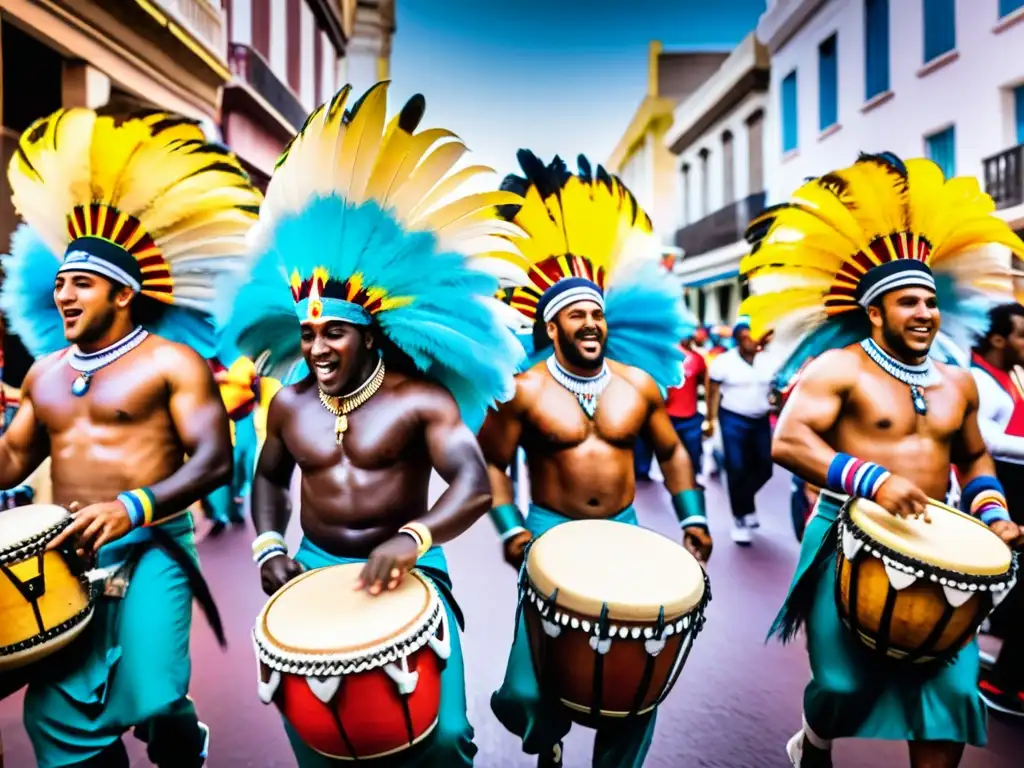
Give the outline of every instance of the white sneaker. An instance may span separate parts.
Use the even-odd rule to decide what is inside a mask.
[[[743,519],[746,527],[750,529],[756,529],[760,527],[759,521],[756,512],[745,515]]]
[[[198,725],[203,736],[203,744],[200,756],[204,761],[208,758],[211,732],[210,727],[199,720]]]
[[[731,537],[734,543],[743,546],[747,546],[751,544],[752,538],[750,531],[743,520],[733,518],[733,522],[731,530]]]
[[[789,740],[786,746],[786,751],[791,763],[794,768],[801,768],[803,752],[804,733],[801,729]]]

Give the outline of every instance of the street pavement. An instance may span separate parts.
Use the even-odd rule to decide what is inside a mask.
[[[715,481],[708,486],[707,503],[716,545],[709,569],[713,594],[706,625],[673,692],[659,711],[656,734],[645,768],[789,768],[783,745],[800,725],[802,690],[809,673],[801,640],[788,647],[763,640],[787,589],[799,549],[788,518],[789,476],[779,469],[758,498],[762,526],[752,547],[740,550],[728,537],[728,505],[723,490]],[[264,600],[249,550],[252,530],[235,529],[200,544],[201,561],[221,610],[230,646],[225,653],[218,648],[204,619],[197,611],[193,634],[193,695],[203,720],[213,726],[209,768],[290,768],[295,766],[275,708],[261,705],[256,692],[256,667],[249,631]],[[514,572],[501,560],[493,527],[486,517],[447,549],[457,596],[466,615],[467,632],[464,638],[470,720],[476,728],[477,767],[512,768],[536,764],[521,753],[518,742],[500,727],[490,712],[489,697],[502,680],[512,629],[516,596]],[[1024,728],[991,718],[988,749],[968,749],[961,768],[1019,768],[1024,746]],[[908,765],[905,744],[841,741],[834,750],[836,768],[882,768]],[[20,720],[21,694],[0,703],[0,731],[3,735],[7,768],[27,768],[35,763]],[[672,537],[679,535],[666,491],[653,481],[638,488],[637,506],[642,524]],[[576,727],[567,740],[564,755],[567,768],[590,766],[592,732]],[[128,736],[134,766],[148,766],[140,744]],[[288,537],[293,548],[301,535],[294,523]]]

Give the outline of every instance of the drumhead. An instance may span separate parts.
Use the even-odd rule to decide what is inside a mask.
[[[929,504],[930,524],[921,519],[896,517],[874,502],[859,497],[850,503],[848,513],[851,522],[879,544],[897,553],[932,565],[937,568],[975,576],[998,576],[1006,573],[1011,569],[1012,557],[1010,548],[984,524],[969,515],[943,507]]]
[[[392,642],[399,637],[417,631],[432,612],[437,600],[434,591],[416,571],[408,573],[398,588],[373,597],[364,590],[355,591],[354,587],[363,564],[347,564],[321,568],[306,572],[288,583],[270,598],[258,620],[261,635],[279,651],[284,653],[341,655],[373,651]]]
[[[537,591],[548,597],[558,588],[557,604],[567,610],[596,617],[600,615],[604,603],[608,604],[609,618],[621,621],[649,622],[657,619],[660,608],[664,607],[666,620],[678,618],[696,607],[704,595],[705,585],[703,569],[699,563],[685,548],[664,536],[641,527],[609,520],[579,520],[562,524],[542,534],[531,546],[527,561],[527,574]]]
[[[33,504],[0,511],[0,552],[15,550],[45,535],[56,535],[56,528],[70,517],[70,513],[63,507],[57,505],[41,504]]]

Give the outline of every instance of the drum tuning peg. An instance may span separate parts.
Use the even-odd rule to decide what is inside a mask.
[[[549,637],[556,638],[561,634],[561,627],[556,623],[545,618],[541,620],[544,631]]]
[[[281,675],[279,671],[271,669],[269,679],[263,682],[260,668],[258,663],[258,694],[260,699],[263,704],[268,705],[272,702],[281,680]]]
[[[589,642],[592,649],[597,653],[603,655],[607,654],[610,649],[612,642],[611,638],[600,638],[596,635],[590,637]]]
[[[890,583],[895,590],[899,591],[907,588],[915,583],[917,579],[915,575],[898,569],[895,564],[886,561],[884,568]]]
[[[655,657],[659,655],[664,649],[666,645],[666,640],[662,638],[660,639],[653,638],[645,641],[645,650],[650,656]]]
[[[306,677],[306,681],[310,689],[317,698],[324,704],[329,704],[334,698],[340,686],[341,680],[341,675],[322,678],[313,676]]]
[[[856,538],[848,528],[844,527],[842,537],[842,548],[845,559],[852,562],[856,557],[863,545],[862,541]]]
[[[943,589],[944,594],[951,607],[958,608],[966,603],[972,596],[971,592],[962,590],[946,585]]]

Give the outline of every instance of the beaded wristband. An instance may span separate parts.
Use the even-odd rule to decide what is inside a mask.
[[[417,558],[421,557],[432,547],[432,537],[429,530],[424,524],[417,522],[411,522],[399,528],[399,533],[403,533],[409,535],[417,541]]]
[[[707,529],[708,525],[706,514],[704,493],[699,489],[687,489],[672,495],[672,503],[680,525],[683,529],[696,526]]]
[[[891,475],[889,471],[877,464],[859,459],[844,453],[837,453],[830,464],[827,475],[827,485],[830,490],[852,496],[873,499],[882,485]]]
[[[491,509],[489,514],[498,532],[502,542],[526,530],[524,517],[515,504],[508,503]]]
[[[141,488],[130,491],[123,492],[116,497],[126,508],[133,528],[152,524],[155,506],[155,499],[151,491],[147,488]]]
[[[961,491],[961,508],[981,520],[984,524],[988,525],[1001,520],[1010,521],[1007,503],[1002,485],[996,477],[989,475],[985,475],[974,478]]]
[[[266,531],[258,536],[252,544],[253,561],[260,566],[267,560],[276,555],[287,554],[287,546],[284,538],[282,534],[276,531]]]

